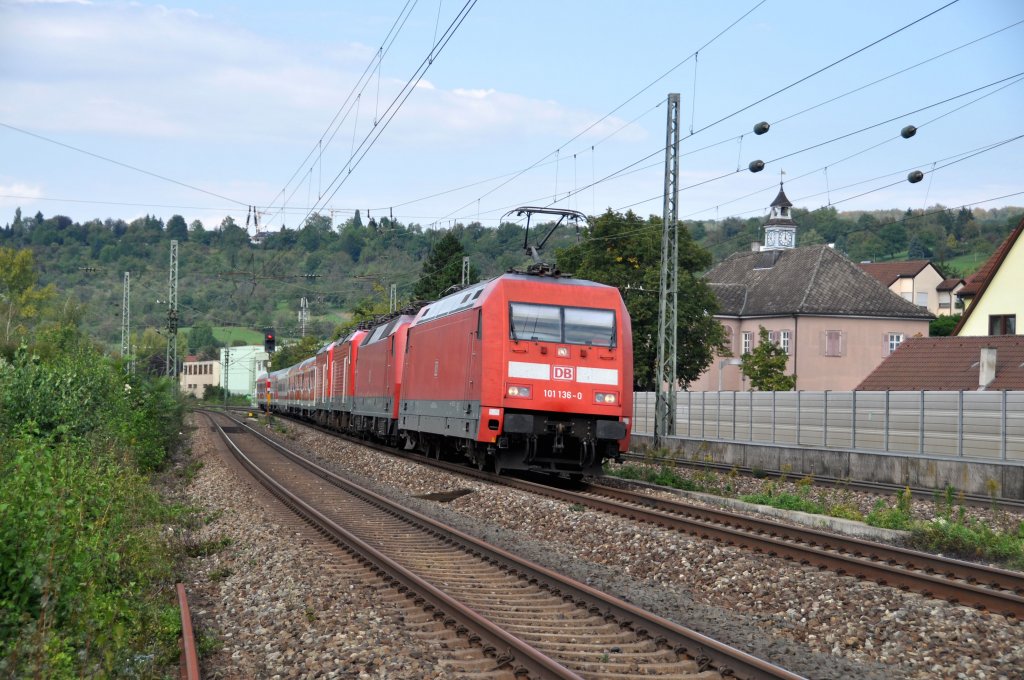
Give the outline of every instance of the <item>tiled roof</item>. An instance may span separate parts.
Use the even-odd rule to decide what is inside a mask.
[[[917,319],[929,319],[933,316],[927,311],[893,293],[845,257],[826,245],[816,245],[775,251],[735,253],[708,272],[705,277],[717,296],[720,306],[720,314],[726,316],[771,316],[801,314],[836,316],[860,316]]]
[[[944,279],[937,287],[937,291],[951,291],[955,290],[957,286],[964,283],[963,279],[955,277]]]
[[[1004,240],[989,259],[972,276],[968,277],[966,284],[958,294],[962,297],[971,297],[977,295],[982,287],[995,272],[1015,242],[1024,227],[1024,218]]]
[[[870,274],[886,287],[891,286],[897,279],[907,277],[914,277],[931,263],[927,260],[914,260],[910,261],[903,261],[876,263],[859,263],[860,268]]]
[[[994,380],[985,388],[989,391],[1024,390],[1024,336],[975,336],[969,337],[949,336],[951,337],[908,338],[858,386],[857,390],[961,390],[970,391],[979,389],[979,363],[982,348],[996,348],[996,371]]]

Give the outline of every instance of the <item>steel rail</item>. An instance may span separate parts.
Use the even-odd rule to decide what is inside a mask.
[[[938,556],[928,553],[853,537],[837,535],[809,528],[794,527],[735,513],[707,508],[669,499],[661,499],[599,484],[590,483],[584,488],[584,492],[612,497],[625,503],[636,503],[670,513],[687,515],[718,524],[743,526],[749,530],[799,541],[828,550],[833,550],[922,571],[929,574],[940,574],[946,578],[963,580],[972,584],[981,583],[991,588],[1004,590],[1018,595],[1024,595],[1024,573]]]
[[[198,657],[190,611],[186,595],[185,586],[181,583],[177,583],[175,587],[179,606],[182,629],[180,664],[180,680],[200,680],[200,675]]]
[[[790,560],[904,590],[1024,620],[1024,578],[1019,573],[873,542],[806,529],[794,528],[736,513],[711,510],[683,503],[664,501],[641,495],[633,495],[630,502],[596,498],[589,495],[503,475],[496,475],[361,440],[302,421],[306,425],[331,435],[383,452],[439,467],[455,473],[486,480],[570,503],[578,503],[612,514],[665,527],[700,537]],[[664,509],[670,504],[682,509],[670,512]],[[978,585],[984,582],[999,591]]]
[[[327,481],[374,504],[392,514],[405,516],[428,531],[447,536],[445,540],[459,542],[466,551],[493,563],[511,563],[510,574],[523,577],[567,601],[588,607],[591,614],[603,614],[607,620],[619,620],[619,625],[661,642],[675,641],[673,649],[678,653],[710,661],[722,674],[754,679],[767,678],[783,678],[795,680],[801,676],[708,637],[698,632],[653,614],[621,600],[443,524],[425,515],[399,505],[384,496],[360,487],[314,463],[246,424],[235,421],[298,463]]]
[[[942,494],[943,490],[932,490],[922,487],[863,480],[856,481],[810,473],[814,484],[869,493],[898,493],[909,487],[913,497],[924,500],[934,499],[937,494]],[[655,464],[669,464],[676,467],[711,469],[726,473],[734,470],[741,474],[756,477],[782,478],[795,476],[793,472],[787,472],[756,469],[744,466],[713,462],[691,461],[679,458],[653,460]],[[995,504],[1019,511],[1024,511],[1024,500],[957,492],[957,500],[975,507],[990,507]],[[622,455],[626,460],[641,463],[650,463],[653,459],[646,455],[629,452]],[[809,450],[805,446],[800,449]]]
[[[433,609],[435,618],[456,621],[467,628],[475,631],[486,640],[485,649],[496,650],[502,648],[516,651],[515,661],[520,663],[524,672],[529,672],[532,677],[553,677],[568,680],[582,680],[582,678],[465,606],[354,535],[296,496],[262,470],[240,449],[219,424],[211,418],[211,422],[246,470],[287,506],[328,536],[353,550],[375,573],[383,574],[386,581],[399,584],[399,591],[413,592],[429,604],[428,610]],[[281,445],[264,438],[277,448]]]

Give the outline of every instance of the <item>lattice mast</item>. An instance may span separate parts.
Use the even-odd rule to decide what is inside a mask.
[[[121,329],[121,357],[126,360],[130,353],[130,272],[125,272],[123,280],[123,289]]]
[[[178,277],[178,240],[170,240],[168,312],[167,328],[168,332],[168,340],[166,362],[166,375],[174,379],[177,375],[177,343],[178,321],[177,289]]]
[[[678,194],[680,119],[680,97],[678,93],[669,93],[667,103],[667,114],[663,216],[662,261],[660,283],[657,357],[655,421],[655,440],[660,443],[660,438],[673,435],[675,431],[678,307]]]

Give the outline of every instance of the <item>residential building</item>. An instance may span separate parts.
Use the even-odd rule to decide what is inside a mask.
[[[248,394],[253,396],[256,376],[265,370],[269,362],[269,356],[262,346],[256,345],[224,347],[220,351],[220,362],[223,368],[222,373],[223,379],[220,384],[229,394],[236,395]]]
[[[872,391],[915,391],[924,390],[947,391],[977,391],[1024,390],[1024,336],[983,337],[951,336],[928,338],[911,338],[871,373],[856,389]]]
[[[937,316],[959,313],[958,305],[954,304],[953,293],[962,286],[963,280],[956,278],[946,279],[929,260],[902,261],[875,263],[862,262],[859,266],[896,294]]]
[[[181,392],[190,394],[196,398],[203,398],[206,387],[210,385],[219,385],[221,381],[221,363],[215,360],[199,361],[195,355],[188,355],[182,364],[179,376],[179,388]]]
[[[958,292],[963,288],[966,283],[964,279],[958,277],[946,278],[936,289],[938,298],[938,311],[934,313],[938,316],[953,315],[962,313],[963,307],[962,302],[958,296]]]
[[[704,276],[719,300],[720,310],[716,316],[725,328],[732,356],[721,356],[688,388],[695,391],[743,390],[750,389],[739,369],[739,356],[755,349],[761,326],[769,331],[770,340],[785,348],[789,357],[786,373],[797,375],[797,390],[852,390],[908,337],[928,335],[928,325],[933,316],[927,310],[895,294],[847,258],[826,245],[796,247],[796,225],[788,213],[791,206],[781,187],[765,227],[766,243],[763,249],[757,243],[752,251],[733,254]]]
[[[1024,287],[1024,239],[1019,238],[1024,229],[1024,218],[979,270],[970,278],[958,294],[965,304],[965,311],[954,332],[957,336],[981,336],[1014,335],[1019,333],[1017,323],[1018,318],[1024,318],[1024,296],[1020,295]]]

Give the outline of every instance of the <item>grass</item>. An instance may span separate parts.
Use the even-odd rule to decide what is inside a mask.
[[[1005,562],[1009,567],[1020,570],[1024,568],[1024,522],[1020,522],[1015,533],[996,532],[983,523],[973,520],[962,521],[962,517],[952,521],[939,517],[932,521],[915,523],[911,530],[911,544],[918,549],[948,553],[961,557]]]
[[[964,276],[969,276],[978,270],[989,257],[981,253],[975,252],[973,253],[967,253],[950,259],[945,263],[957,270],[963,272]]]
[[[826,509],[824,505],[818,502],[793,493],[784,492],[772,495],[761,491],[761,493],[745,495],[739,498],[745,502],[774,507],[782,509],[805,512],[813,514],[826,514]]]
[[[241,340],[247,345],[258,345],[262,346],[264,337],[263,332],[243,327],[222,327],[218,326],[213,328],[214,337],[219,341],[231,346],[234,341]]]

